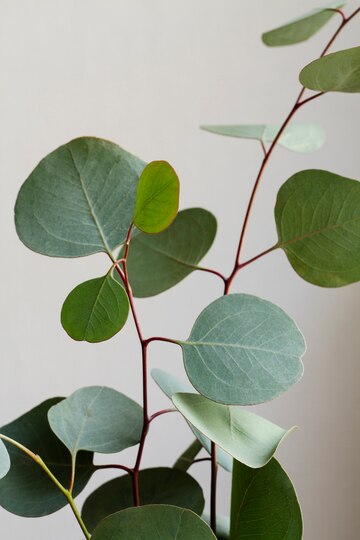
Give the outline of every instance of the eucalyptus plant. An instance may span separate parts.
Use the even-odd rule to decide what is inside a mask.
[[[179,178],[167,161],[144,162],[112,142],[88,136],[70,141],[46,156],[22,185],[15,206],[15,222],[19,238],[30,250],[52,257],[82,257],[102,252],[110,263],[106,274],[77,285],[68,295],[61,310],[61,324],[73,340],[96,343],[112,338],[124,327],[131,312],[141,347],[142,406],[115,389],[99,386],[80,388],[67,398],[50,398],[0,429],[0,504],[9,511],[24,517],[46,516],[69,504],[86,540],[178,539],[209,540],[216,538],[236,540],[249,537],[273,540],[302,539],[302,515],[293,485],[273,454],[294,429],[283,428],[243,408],[277,398],[302,378],[305,341],[295,322],[281,308],[264,299],[230,290],[237,272],[277,249],[282,249],[295,272],[306,281],[322,287],[339,287],[360,281],[360,182],[329,171],[312,169],[297,172],[280,187],[274,211],[278,235],[275,244],[248,260],[243,260],[242,250],[256,195],[265,168],[277,144],[296,152],[314,151],[323,144],[324,134],[320,126],[291,123],[300,108],[330,92],[360,92],[360,47],[328,53],[336,37],[360,11],[360,7],[347,16],[342,10],[344,2],[336,2],[263,34],[263,42],[270,47],[291,45],[308,39],[333,17],[340,17],[340,24],[319,58],[304,67],[300,74],[301,90],[286,119],[279,124],[203,126],[205,130],[224,136],[256,139],[265,153],[246,210],[233,267],[229,275],[198,265],[215,240],[217,222],[211,212],[197,207],[179,211]],[[135,298],[156,296],[177,284],[193,271],[214,273],[224,284],[224,294],[201,311],[187,340],[160,336],[144,337],[137,313]],[[151,423],[162,414],[179,411],[194,434],[194,442],[180,456],[173,467],[142,469],[142,460]],[[151,376],[172,403],[168,410],[149,411],[149,378],[147,362],[148,347],[159,340],[181,348],[188,382],[156,368]],[[216,516],[216,490],[218,465],[232,474],[231,517]],[[204,495],[198,482],[188,473],[191,466],[202,460],[209,461],[211,482],[210,515],[204,514]],[[74,498],[85,489],[91,476],[103,468],[114,468],[114,478],[90,493],[80,511]],[[129,468],[114,458],[114,465],[94,465],[93,454],[115,454],[137,445],[135,464]],[[209,457],[197,457],[204,447]]]

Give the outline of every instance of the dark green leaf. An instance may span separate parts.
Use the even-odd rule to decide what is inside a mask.
[[[182,392],[190,393],[194,393],[194,389],[191,385],[160,369],[153,369],[151,373],[153,378],[162,391],[171,399],[174,394]],[[217,448],[217,463],[230,473],[232,469],[232,460],[231,456],[220,448]],[[211,442],[209,438],[205,436],[188,421],[189,426],[199,441],[209,454],[211,454]]]
[[[5,442],[11,459],[11,468],[8,474],[0,481],[0,505],[12,513],[26,517],[38,517],[50,514],[65,506],[67,502],[64,496],[52,482],[43,470],[29,457],[20,450]],[[13,422],[1,428],[0,432],[22,444],[41,457],[52,472],[64,487],[69,487],[71,475],[71,457],[68,451],[51,430],[47,418],[47,413],[50,407],[59,402],[63,398],[53,398],[44,402]],[[95,469],[92,463],[92,452],[80,452],[77,461],[74,496],[83,490]]]
[[[194,513],[189,510],[179,508],[174,506],[162,505],[151,505],[135,508],[130,508],[114,514],[106,518],[97,526],[91,540],[216,540],[216,538],[206,523]]]
[[[325,136],[325,132],[320,126],[313,124],[290,124],[284,131],[278,140],[278,144],[290,150],[298,152],[311,152],[320,148],[324,144]],[[222,125],[210,126],[202,126],[202,129],[217,134],[225,136],[248,139],[254,139],[262,142],[266,144],[274,141],[280,129],[281,125]]]
[[[256,468],[264,466],[273,456],[279,445],[294,428],[285,430],[263,418],[238,407],[223,405],[196,394],[179,393],[174,395],[172,399],[175,406],[189,422],[210,439],[239,461],[251,467]]]
[[[182,346],[185,367],[191,383],[204,396],[221,403],[239,405],[251,405],[271,400],[285,391],[299,380],[303,371],[301,358],[305,350],[305,343],[302,335],[293,321],[285,312],[275,305],[258,297],[242,294],[233,294],[217,299],[202,311],[195,323],[187,341],[178,343]]]
[[[360,92],[360,46],[329,54],[312,62],[303,69],[300,74],[300,83],[307,88],[323,92],[338,92],[353,93]]]
[[[0,438],[0,479],[4,478],[9,471],[11,466],[9,454],[4,444]]]
[[[360,185],[358,181],[342,177],[326,171],[316,170],[301,171],[291,177],[280,189],[277,199],[275,215],[279,239],[279,246],[284,250],[294,270],[304,279],[314,284],[325,287],[337,287],[349,284],[360,280]]]
[[[139,478],[139,484],[140,500],[142,505],[159,504],[167,504],[189,509],[200,515],[204,507],[204,500],[202,490],[198,482],[185,472],[169,468],[152,468],[140,471]],[[121,510],[134,506],[134,500],[132,480],[129,474],[112,480],[101,486],[86,499],[82,512],[83,519],[88,529],[91,533],[98,523],[107,516]]]
[[[146,166],[141,175],[137,190],[134,223],[137,228],[147,233],[159,233],[168,227],[175,218],[178,210],[179,200],[179,181],[175,171],[166,161],[153,161]]]
[[[110,338],[120,331],[126,322],[129,310],[129,302],[128,297],[123,287],[122,288],[109,272],[106,276],[90,280],[83,283],[74,288],[67,297],[63,305],[61,313],[61,322],[63,327],[70,337],[78,341],[87,341],[93,343],[101,342]]]
[[[107,387],[93,386],[79,389],[67,398],[52,407],[49,411],[48,415],[50,426],[54,432],[70,451],[75,460],[78,450],[87,450],[102,453],[116,453],[137,444],[141,437],[143,418],[142,408],[131,399],[117,391]]]
[[[301,512],[294,489],[289,478],[276,460],[272,459],[266,466],[260,469],[252,469],[238,462],[234,461],[231,512],[231,540],[241,540],[247,538],[257,538],[265,540],[302,540],[302,521]]]
[[[149,297],[160,293],[174,286],[192,272],[210,248],[215,237],[217,225],[215,217],[209,212],[200,208],[191,208],[180,212],[170,227],[159,235],[149,235],[138,232],[132,237],[128,260],[128,271],[133,292],[136,297]]]
[[[341,9],[345,4],[345,2],[332,2],[332,3],[322,8],[315,9],[308,13],[298,18],[293,20],[286,24],[273,30],[267,32],[262,35],[263,42],[268,46],[282,46],[294,44],[307,40],[319,31],[336,13],[330,9]]]
[[[99,252],[111,252],[124,241],[133,217],[138,179],[145,165],[142,161],[122,149],[118,145],[102,139],[83,137],[72,141],[60,147],[42,160],[23,185],[18,196],[15,209],[15,220],[18,235],[24,244],[34,251],[50,256],[71,257],[88,255]]]

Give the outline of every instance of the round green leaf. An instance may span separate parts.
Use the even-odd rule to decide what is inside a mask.
[[[289,150],[300,152],[311,152],[319,149],[324,144],[325,138],[325,133],[322,127],[315,124],[290,124],[284,131],[278,140],[278,144]],[[254,139],[263,142],[264,144],[273,142],[275,139],[281,127],[280,125],[270,125],[230,125],[202,126],[202,129],[217,134],[225,136],[248,139]]]
[[[179,181],[176,173],[172,167],[165,161],[153,161],[146,166],[141,175],[138,186],[136,197],[136,202],[134,218],[134,224],[142,231],[148,233],[158,233],[164,230],[172,223],[176,216],[178,210],[179,200]]]
[[[307,170],[295,174],[280,188],[275,209],[275,217],[279,239],[278,246],[284,250],[294,270],[306,281],[324,287],[337,287],[346,285],[360,280],[360,182],[325,171],[317,170]]]
[[[174,395],[172,399],[175,406],[184,416],[191,423],[200,431],[236,459],[250,467],[257,468],[264,466],[273,456],[279,445],[294,428],[286,430],[257,415],[238,407],[223,405],[196,394],[179,393]]]
[[[67,297],[63,305],[61,313],[61,322],[63,327],[70,337],[78,341],[84,341],[95,343],[109,339],[119,332],[126,322],[129,311],[129,302],[128,297],[123,287],[108,273],[106,276],[90,280],[83,283],[74,288]]]
[[[206,523],[194,513],[189,510],[167,505],[151,505],[134,508],[130,508],[114,514],[106,518],[97,526],[91,540],[185,540],[215,540],[216,538]]]
[[[242,294],[233,294],[219,298],[204,309],[197,319],[187,341],[178,343],[182,346],[185,367],[191,383],[204,396],[221,403],[239,405],[251,405],[271,400],[285,391],[299,380],[303,372],[301,358],[305,351],[305,343],[302,335],[293,320],[282,310],[274,304],[254,296]]]
[[[74,459],[79,450],[87,450],[102,453],[117,453],[140,442],[143,422],[142,408],[131,399],[117,391],[106,387],[92,386],[78,389],[66,399],[55,405],[49,410],[48,417],[51,429],[70,451]]]
[[[139,476],[139,484],[140,500],[142,505],[159,504],[167,504],[189,509],[201,516],[204,506],[204,499],[201,487],[195,479],[185,472],[170,468],[153,468],[140,471]],[[98,523],[107,516],[121,510],[134,506],[134,501],[132,481],[130,474],[112,480],[102,485],[87,498],[82,509],[82,517],[89,531],[92,532]]]
[[[272,459],[266,466],[260,469],[252,469],[238,462],[234,462],[231,511],[231,540],[242,540],[246,538],[260,538],[266,540],[302,540],[302,521],[301,512],[295,491],[288,476],[276,460]]]
[[[67,502],[64,496],[48,477],[38,464],[20,450],[5,442],[11,459],[11,468],[7,475],[0,482],[0,505],[11,513],[26,517],[38,517],[50,514],[66,506]],[[6,426],[0,428],[0,433],[4,434],[22,444],[41,457],[63,486],[69,487],[72,467],[71,457],[67,449],[54,434],[50,428],[47,417],[48,409],[63,398],[53,398],[44,402]],[[83,490],[95,469],[92,463],[93,454],[89,452],[80,452],[77,458],[74,497]]]
[[[151,372],[153,379],[163,392],[171,399],[175,393],[194,393],[194,389],[191,385],[160,369],[153,369]],[[220,448],[217,449],[217,463],[230,473],[232,469],[232,460],[231,456]],[[199,441],[209,454],[211,454],[211,440],[197,429],[189,422],[189,426]]]
[[[22,242],[32,250],[46,255],[64,257],[74,257],[88,255],[99,252],[111,252],[124,241],[133,217],[138,179],[144,167],[144,163],[115,144],[105,140],[89,137],[82,137],[63,145],[43,159],[31,174],[20,189],[15,208],[15,220],[17,232]]]
[[[360,46],[340,51],[327,55],[308,64],[300,73],[300,83],[307,88],[323,92],[340,92],[353,93],[360,92]]]
[[[4,478],[9,471],[10,469],[11,464],[9,455],[5,445],[4,444],[0,438],[0,479]]]
[[[308,13],[291,21],[290,22],[275,29],[264,33],[262,37],[263,42],[268,46],[284,46],[298,43],[307,40],[319,31],[335,14],[335,12],[329,9],[341,9],[345,4],[345,2],[332,2],[332,3],[321,8],[315,9]]]
[[[149,235],[137,231],[132,238],[127,262],[129,277],[133,292],[136,297],[147,297],[156,295],[172,287],[181,281],[192,272],[210,248],[216,235],[217,224],[214,216],[209,212],[200,208],[192,208],[181,211],[169,228],[157,235]]]

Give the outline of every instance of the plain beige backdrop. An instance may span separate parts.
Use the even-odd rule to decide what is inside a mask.
[[[319,54],[340,20],[336,18],[311,41],[287,48],[267,49],[259,39],[262,32],[321,4],[321,0],[105,0],[0,0],[0,142],[1,304],[0,425],[8,422],[48,397],[68,394],[82,386],[97,384],[113,386],[140,401],[140,352],[131,320],[122,333],[109,342],[93,346],[71,341],[61,328],[59,314],[64,298],[77,283],[104,273],[108,264],[105,256],[68,260],[46,258],[26,250],[16,236],[13,223],[13,208],[18,189],[39,160],[56,147],[80,135],[91,135],[111,139],[146,160],[165,159],[173,164],[182,180],[181,207],[202,206],[217,215],[219,225],[216,243],[204,263],[228,273],[233,262],[242,217],[262,152],[256,142],[217,137],[199,130],[200,123],[277,123],[287,114],[299,90],[298,71]],[[359,286],[327,291],[304,282],[293,272],[282,252],[275,252],[241,272],[232,290],[256,294],[278,304],[294,317],[306,336],[308,347],[304,380],[280,398],[255,409],[286,428],[295,424],[301,428],[286,441],[278,455],[297,488],[305,516],[305,540],[356,540],[360,526],[359,488]],[[308,168],[324,168],[359,180],[359,96],[332,94],[310,103],[298,115],[298,120],[318,122],[327,130],[326,146],[317,153],[299,156],[278,147],[267,170],[254,210],[245,247],[249,257],[275,243],[273,210],[277,189],[294,172]],[[155,333],[185,339],[198,313],[221,293],[221,283],[214,276],[197,273],[161,296],[137,302],[141,323],[147,336]],[[78,539],[82,536],[68,508],[50,517],[27,520],[0,511],[0,536],[43,540]],[[144,466],[170,465],[193,438],[182,419],[173,415],[156,420],[145,448]],[[182,375],[181,353],[167,344],[151,345],[150,364]],[[353,20],[331,50],[358,45],[360,19]],[[230,479],[228,473],[220,472],[219,511],[228,513]],[[151,383],[151,411],[169,404]],[[200,464],[191,470],[208,491],[208,465]],[[88,485],[90,490],[110,476],[99,472]],[[132,464],[133,451],[124,452],[123,463]],[[347,10],[353,11],[360,2],[350,1]]]

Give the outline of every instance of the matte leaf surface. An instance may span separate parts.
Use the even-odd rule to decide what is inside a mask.
[[[269,540],[302,540],[302,521],[301,512],[295,491],[288,476],[276,460],[272,459],[266,466],[260,469],[252,469],[238,462],[234,462],[234,469],[232,491],[231,518],[231,540],[239,540],[251,538]]]
[[[97,526],[91,540],[209,540],[215,540],[216,538],[206,523],[194,513],[189,510],[167,505],[151,505],[135,508],[130,508],[114,514],[106,518]]]
[[[285,391],[299,380],[303,371],[301,358],[305,351],[305,343],[302,335],[293,320],[282,310],[274,304],[254,296],[242,294],[232,294],[217,299],[202,311],[195,323],[187,341],[178,343],[182,346],[185,367],[191,383],[203,395],[217,402],[236,405],[251,405],[271,400]]]
[[[325,138],[325,133],[322,127],[314,124],[298,124],[294,123],[289,125],[284,131],[278,140],[278,144],[283,147],[296,152],[311,152],[319,149],[324,144]],[[238,138],[253,139],[263,142],[264,144],[273,142],[275,139],[280,129],[281,125],[222,125],[210,126],[202,126],[202,129],[220,135]]]
[[[178,210],[179,200],[179,181],[175,171],[166,161],[153,161],[146,166],[141,175],[137,190],[134,223],[137,228],[147,233],[159,233],[168,227],[175,218]]]
[[[284,250],[294,270],[304,279],[314,284],[325,287],[337,287],[349,284],[360,280],[360,182],[321,170],[307,170],[295,174],[280,188],[275,209],[275,216],[279,239],[279,246]]]
[[[51,428],[69,450],[74,458],[79,450],[88,450],[101,453],[117,453],[140,442],[143,421],[142,408],[130,398],[113,389],[101,386],[92,386],[79,389],[66,399],[55,405],[49,410],[48,417]]]
[[[280,443],[294,428],[285,430],[263,418],[238,407],[223,405],[210,400],[202,396],[194,394],[179,393],[174,395],[172,399],[175,406],[184,416],[191,423],[201,432],[239,461],[251,467],[256,468],[262,467],[271,459]]]
[[[83,283],[74,288],[67,297],[63,305],[61,313],[61,322],[63,327],[70,337],[78,341],[84,341],[95,343],[109,339],[119,332],[126,322],[129,311],[129,302],[128,297],[123,287],[108,273],[106,276],[90,280]]]
[[[300,74],[300,81],[303,86],[312,90],[316,90],[322,92],[336,92],[355,93],[360,92],[360,46],[329,54],[312,62],[303,69]]]
[[[144,167],[145,163],[113,143],[105,140],[88,137],[82,137],[65,144],[45,157],[34,170],[22,186],[17,199],[15,210],[15,218],[17,233],[24,244],[32,250],[46,255],[64,257],[74,257],[88,255],[99,252],[111,252],[124,241],[133,217],[138,179]]]
[[[11,466],[10,459],[8,452],[4,444],[1,439],[0,442],[0,479],[4,478],[9,471]]]
[[[171,399],[175,393],[194,393],[194,389],[191,385],[164,371],[159,369],[153,369],[151,373],[153,378],[162,391]],[[233,461],[230,455],[221,448],[217,448],[217,463],[230,473],[232,469],[232,463]],[[207,437],[190,423],[188,422],[190,427],[194,434],[209,454],[211,454],[211,440]]]
[[[0,505],[11,513],[26,517],[38,517],[50,514],[66,506],[67,502],[64,496],[52,482],[43,470],[29,457],[20,450],[5,442],[11,459],[11,468],[7,475],[0,482]],[[1,428],[0,432],[22,444],[41,457],[52,472],[65,487],[69,486],[72,466],[70,453],[51,430],[47,418],[47,413],[50,407],[60,402],[61,398],[53,398],[42,403],[13,422]],[[83,490],[95,469],[92,463],[92,452],[82,452],[78,454],[74,492],[75,496]]]
[[[287,23],[273,30],[266,32],[262,35],[263,42],[268,46],[284,46],[298,43],[307,40],[319,31],[336,13],[328,9],[333,8],[341,9],[345,4],[344,2],[333,2],[322,8],[315,9],[310,12]]]
[[[204,499],[201,487],[195,479],[185,472],[170,468],[152,468],[140,471],[139,478],[139,484],[140,500],[142,505],[159,504],[167,504],[189,509],[200,515],[204,507]],[[113,513],[134,506],[134,501],[132,480],[129,474],[109,481],[101,486],[86,499],[82,512],[83,521],[91,532],[101,520]]]
[[[210,248],[216,235],[217,224],[214,216],[209,212],[200,208],[192,208],[181,211],[169,228],[157,235],[149,235],[137,231],[132,238],[128,258],[128,267],[129,277],[133,292],[136,297],[147,297],[156,295],[174,286],[191,273]]]

